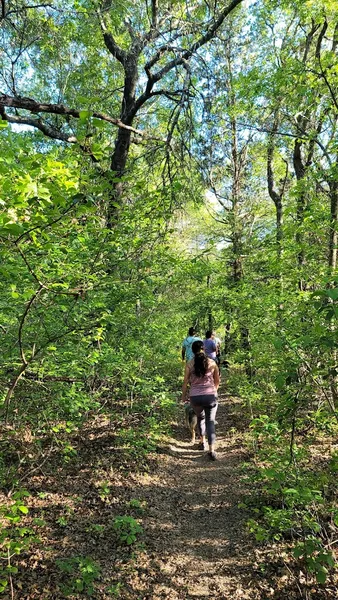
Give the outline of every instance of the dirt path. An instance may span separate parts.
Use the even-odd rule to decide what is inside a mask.
[[[33,544],[29,552],[18,557],[18,573],[13,580],[13,593],[1,596],[6,600],[65,600],[65,585],[72,588],[71,600],[79,600],[88,597],[89,587],[79,565],[84,558],[97,569],[92,596],[96,600],[202,600],[297,600],[308,598],[319,600],[335,598],[334,590],[331,594],[318,587],[305,594],[283,556],[283,542],[257,545],[247,531],[246,522],[250,515],[237,505],[244,500],[251,483],[243,478],[242,462],[250,460],[243,439],[248,427],[240,399],[222,396],[217,416],[217,462],[210,462],[207,455],[191,445],[189,433],[184,425],[183,406],[172,429],[172,438],[156,453],[149,455],[138,471],[135,467],[135,456],[121,446],[117,435],[120,425],[105,415],[98,415],[73,435],[72,443],[77,450],[73,460],[64,461],[63,447],[59,442],[49,460],[34,470],[25,483],[30,493],[27,502],[29,509],[25,524],[33,526],[35,517],[42,522],[38,530],[40,542]],[[136,518],[144,527],[135,544],[130,546],[119,543],[114,528],[114,518]],[[134,432],[131,423],[128,434],[137,451],[137,445],[142,439],[136,425]],[[66,563],[67,569],[60,569],[59,560]],[[77,594],[79,579],[84,590]]]
[[[182,600],[214,598],[226,600],[232,598],[249,599],[270,597],[269,593],[263,597],[252,580],[254,556],[253,544],[245,528],[245,516],[238,505],[243,495],[240,482],[240,465],[246,457],[238,430],[240,417],[238,401],[223,398],[220,402],[217,418],[217,462],[210,462],[206,454],[195,449],[189,441],[189,434],[183,424],[178,424],[166,452],[160,455],[157,474],[140,482],[148,508],[142,522],[146,532],[146,546],[147,552],[142,569],[138,571],[133,583],[136,598],[155,600],[161,599]]]
[[[45,524],[41,532],[41,544],[20,561],[20,572],[14,583],[14,600],[65,600],[64,585],[72,586],[71,599],[78,600],[87,597],[86,593],[76,593],[74,587],[78,571],[72,568],[74,557],[86,557],[99,566],[99,575],[95,582],[94,598],[98,600],[202,600],[207,599],[230,600],[258,600],[299,598],[280,586],[281,574],[271,563],[264,549],[256,547],[245,526],[248,515],[238,506],[245,494],[241,464],[248,458],[243,442],[243,436],[248,427],[239,399],[222,397],[217,416],[217,462],[211,462],[206,453],[197,450],[189,441],[190,435],[184,424],[183,406],[176,424],[172,426],[172,437],[154,457],[149,470],[141,475],[133,470],[133,458],[123,465],[121,452],[116,445],[115,431],[108,417],[100,416],[77,434],[73,442],[77,449],[76,460],[64,463],[62,456],[56,453],[50,465],[44,465],[45,472],[34,472],[29,482],[29,516],[44,518]],[[141,523],[144,531],[133,547],[117,544],[112,525],[116,515],[131,515]],[[68,562],[68,570],[62,573],[57,565],[58,558]],[[136,499],[143,509],[131,508]],[[279,589],[277,593],[270,585],[273,579]]]

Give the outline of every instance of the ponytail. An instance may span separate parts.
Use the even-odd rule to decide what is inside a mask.
[[[208,370],[208,358],[205,354],[203,350],[203,342],[199,340],[192,343],[192,350],[194,354],[194,374],[199,378],[203,378]]]

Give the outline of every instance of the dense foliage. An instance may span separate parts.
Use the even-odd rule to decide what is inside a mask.
[[[305,570],[308,585],[333,585],[334,549],[338,526],[337,487],[338,456],[337,435],[338,366],[337,347],[338,288],[337,258],[338,204],[337,128],[338,110],[338,3],[334,0],[231,2],[227,3],[183,2],[120,3],[83,1],[42,4],[13,0],[1,3],[0,184],[0,288],[2,452],[0,470],[4,499],[1,547],[0,591],[13,590],[18,558],[36,543],[39,518],[26,529],[21,525],[27,514],[25,479],[53,455],[54,444],[66,464],[77,460],[71,436],[99,415],[107,415],[119,428],[115,442],[123,448],[120,460],[126,471],[147,468],[147,456],[154,451],[172,413],[181,378],[180,345],[188,326],[215,327],[223,339],[223,358],[230,362],[229,389],[241,397],[252,420],[247,442],[254,455],[246,470],[254,491],[242,505],[250,512],[247,524],[259,543],[278,542],[287,546],[296,578]],[[68,574],[67,593],[92,593],[101,569],[85,557],[58,558],[60,570]],[[112,525],[119,543],[133,544],[142,530],[132,517],[122,514]]]

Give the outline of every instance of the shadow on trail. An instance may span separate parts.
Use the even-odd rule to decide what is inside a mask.
[[[217,462],[211,462],[206,454],[191,446],[182,411],[179,423],[173,425],[171,438],[166,446],[153,455],[156,470],[139,474],[117,470],[124,459],[123,453],[115,444],[116,436],[109,423],[82,432],[77,439],[77,459],[65,466],[61,456],[55,455],[53,462],[45,473],[37,473],[30,481],[30,489],[34,498],[31,509],[31,517],[44,515],[49,546],[48,555],[30,560],[21,568],[28,581],[33,578],[39,580],[39,588],[44,590],[44,600],[51,598],[61,600],[64,595],[52,595],[64,578],[56,566],[56,559],[78,556],[90,556],[99,564],[106,581],[112,583],[122,577],[125,588],[121,596],[127,600],[183,600],[211,598],[227,599],[224,589],[235,577],[236,585],[246,587],[248,583],[246,572],[252,560],[244,522],[245,516],[237,507],[243,495],[238,468],[245,455],[236,436],[228,432],[234,425],[227,406],[221,401],[217,417]],[[145,547],[139,558],[131,558],[135,549],[119,543],[113,525],[115,516],[130,515],[140,523],[144,531],[139,540]],[[34,584],[27,586],[27,593],[16,589],[20,600],[40,598]],[[144,510],[133,509],[130,503],[134,498],[145,504]],[[102,591],[95,598],[111,600],[111,596]],[[126,576],[120,574],[132,564]],[[241,555],[241,568],[237,565]]]
[[[245,526],[246,514],[237,507],[244,495],[239,473],[239,465],[247,455],[238,438],[240,434],[228,412],[235,410],[221,400],[217,416],[216,441],[217,461],[211,462],[207,454],[196,449],[189,440],[189,432],[184,426],[184,417],[172,429],[172,436],[160,459],[161,476],[156,489],[151,491],[149,498],[155,500],[144,519],[147,554],[150,559],[143,568],[148,580],[146,588],[139,597],[146,600],[154,600],[165,598],[169,600],[182,600],[214,598],[225,600],[235,598],[259,598],[254,595],[249,596],[244,592],[250,585],[252,574],[252,545]],[[142,586],[135,588],[135,592],[141,592]]]

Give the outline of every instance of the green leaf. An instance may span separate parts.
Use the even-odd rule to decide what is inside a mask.
[[[281,390],[284,388],[285,384],[285,377],[283,374],[279,374],[276,378],[276,386],[277,390]]]
[[[304,554],[304,548],[300,546],[298,546],[294,548],[293,552],[293,556],[298,559],[299,558]]]
[[[298,490],[294,488],[286,488],[288,489],[283,489],[283,493],[285,494],[294,495],[299,495],[299,490]]]
[[[17,500],[18,499],[22,499],[24,497],[30,497],[30,493],[26,490],[22,490],[15,492],[13,495],[13,499]]]
[[[28,509],[25,505],[22,505],[18,506],[18,508],[23,514],[27,514],[28,513]]]
[[[14,235],[21,235],[24,231],[24,227],[19,223],[9,223],[11,224],[7,224],[4,228],[5,230]]]
[[[80,121],[84,123],[87,122],[91,115],[91,111],[87,110],[81,110],[79,113],[79,115]]]
[[[136,539],[137,538],[133,535],[129,535],[127,538],[127,540],[126,540],[128,545],[131,545]]]
[[[8,122],[5,120],[0,119],[0,129],[6,129],[8,126]]]
[[[321,584],[325,584],[327,577],[327,572],[325,568],[323,567],[319,569],[318,569],[315,575],[316,577],[317,582]]]
[[[93,118],[92,121],[93,124],[96,128],[101,129],[105,128],[105,122],[102,120],[97,118]]]
[[[10,565],[12,566],[8,566],[6,570],[12,574],[17,574],[18,572],[18,568],[14,566]]]
[[[103,157],[104,156],[104,152],[102,148],[102,145],[97,143],[94,143],[92,146],[92,152],[95,157],[95,158],[99,159]]]
[[[284,341],[280,338],[274,338],[273,343],[273,344],[277,350],[281,350],[282,349],[284,345]]]
[[[35,525],[40,526],[44,526],[46,525],[46,521],[44,519],[37,517],[33,519],[34,526]]]
[[[83,580],[79,579],[76,579],[76,590],[79,591],[83,591],[84,589],[84,584]]]
[[[327,296],[334,300],[337,300],[338,298],[338,287],[336,288],[327,290]]]

